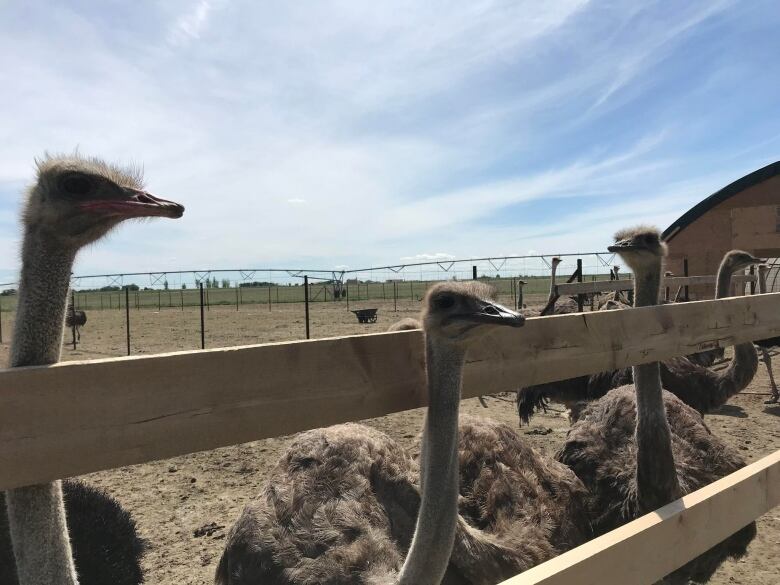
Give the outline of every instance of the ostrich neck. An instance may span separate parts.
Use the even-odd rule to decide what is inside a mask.
[[[458,477],[458,416],[462,370],[465,354],[463,350],[448,344],[431,340],[430,336],[426,336],[427,369],[429,402],[422,439],[421,460],[421,502],[414,536],[407,556],[398,578],[399,585],[438,585],[444,576],[452,549],[457,525]]]
[[[679,497],[681,493],[672,450],[671,433],[666,416],[661,384],[659,364],[655,362],[633,367],[633,374],[636,391],[637,416],[636,425],[637,466],[636,473],[637,493],[638,503],[643,512],[648,512],[656,509]],[[659,259],[657,265],[645,270],[635,270],[635,307],[657,305],[660,286],[661,264]]]
[[[75,257],[75,251],[65,248],[36,231],[28,231],[25,235],[22,253],[22,266],[15,329],[11,345],[9,366],[13,367],[52,364],[59,360],[64,324],[64,317],[72,267]]]
[[[16,321],[10,355],[10,366],[45,365],[58,361],[64,324],[64,315],[71,272],[75,251],[67,250],[48,239],[42,233],[33,228],[26,230],[22,252],[23,265],[21,274]],[[5,496],[11,537],[20,585],[78,585],[68,533],[60,482],[9,490]]]
[[[723,263],[719,268],[716,279],[716,291],[715,298],[719,299],[729,297],[731,292],[731,283],[732,277],[735,271],[734,267],[727,263]]]
[[[722,391],[722,395],[728,398],[740,392],[750,384],[758,368],[758,356],[755,345],[751,342],[734,345],[734,356],[725,369],[717,373],[717,379]],[[731,281],[736,270],[729,262],[723,262],[719,268],[716,280],[716,299],[725,298],[731,295]],[[761,291],[761,283],[759,279],[759,288]]]

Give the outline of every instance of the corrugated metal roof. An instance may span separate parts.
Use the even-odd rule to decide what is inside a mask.
[[[735,195],[751,187],[780,174],[780,161],[776,161],[737,180],[698,203],[674,222],[663,232],[662,237],[665,241],[669,241],[686,227],[711,209]]]

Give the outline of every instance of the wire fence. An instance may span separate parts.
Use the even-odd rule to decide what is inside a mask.
[[[65,347],[73,351],[72,358],[110,356],[291,340],[381,331],[398,319],[419,314],[420,302],[430,284],[442,281],[479,279],[496,287],[499,302],[518,308],[543,304],[550,289],[551,255],[454,260],[449,259],[352,270],[278,269],[204,270],[73,276],[70,310],[85,312],[87,322],[78,329],[75,325],[66,336]],[[559,282],[565,282],[581,264],[581,280],[608,280],[615,258],[611,253],[560,254]],[[0,286],[0,341],[7,342],[10,337],[17,300],[15,283]],[[376,308],[378,316],[377,322],[360,323],[351,312]]]

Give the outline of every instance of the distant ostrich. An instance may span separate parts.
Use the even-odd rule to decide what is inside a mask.
[[[183,206],[153,197],[144,191],[139,175],[126,172],[95,159],[49,156],[38,162],[37,182],[29,190],[22,216],[24,227],[21,276],[15,329],[10,351],[10,367],[51,364],[59,360],[71,270],[78,249],[98,240],[125,219],[157,216],[181,217]],[[142,581],[137,557],[139,543],[131,519],[120,510],[112,509],[112,502],[99,492],[82,485],[68,491],[67,505],[63,501],[62,483],[58,482],[12,489],[5,494],[9,528],[20,585],[77,585],[77,569],[83,571],[83,583],[128,583],[126,575],[135,575],[134,583]],[[104,548],[115,541],[112,532],[126,537],[119,546],[128,547],[116,558]],[[81,534],[73,534],[72,550],[66,519],[68,509],[75,512],[70,524]],[[99,507],[108,506],[108,516],[96,517]],[[90,576],[89,571],[100,571],[108,566],[114,569]],[[77,554],[75,567],[73,553]]]
[[[695,363],[696,355],[671,358],[660,363],[662,386],[702,414],[709,413],[725,404],[731,397],[740,392],[752,381],[757,369],[757,353],[752,343],[748,342],[734,346],[734,357],[725,369],[717,372]],[[578,377],[558,382],[547,383],[520,389],[517,395],[517,407],[521,422],[528,423],[535,409],[544,409],[548,400],[562,403],[570,409],[572,419],[576,419],[583,405],[576,406],[578,402],[598,399],[611,389],[632,382],[632,369],[624,369]],[[718,270],[715,298],[724,298],[728,296],[732,277],[735,273],[762,261],[743,251],[733,250],[725,255]],[[707,350],[717,354],[717,350]]]
[[[662,390],[659,363],[652,363],[633,367],[635,387],[625,386],[611,391],[604,397],[588,406],[569,432],[565,443],[557,457],[574,471],[590,491],[594,529],[597,534],[602,534],[729,474],[744,466],[745,462],[735,451],[710,433],[699,414],[672,394]],[[610,251],[618,252],[635,274],[635,306],[652,306],[658,303],[662,260],[667,252],[657,229],[640,227],[618,233]],[[755,523],[751,523],[671,574],[669,582],[706,581],[726,558],[743,555],[756,532]]]
[[[494,326],[520,326],[523,317],[484,298],[487,287],[478,283],[441,283],[431,288],[426,295],[422,322],[425,330],[429,403],[422,440],[419,515],[408,512],[416,509],[413,462],[400,446],[381,432],[353,423],[305,432],[296,439],[274,469],[260,497],[247,506],[229,534],[215,577],[216,583],[234,585],[319,583],[340,584],[439,584],[444,577],[453,547],[476,553],[497,548],[478,531],[467,526],[457,515],[458,489],[457,444],[461,377],[466,348],[480,333]],[[413,498],[407,505],[398,502],[398,491]]]
[[[80,342],[80,328],[84,326],[88,320],[85,312],[80,310],[75,310],[73,306],[69,302],[66,312],[66,317],[65,324],[67,328],[74,328],[77,336],[77,341]]]
[[[422,329],[422,323],[417,319],[407,317],[400,320],[390,325],[387,330],[389,332]]]
[[[771,338],[760,340],[754,342],[759,348],[762,354],[762,359],[766,367],[771,387],[771,398],[764,403],[766,404],[774,404],[780,402],[780,391],[777,386],[773,375],[772,366],[771,355],[769,350],[780,346],[780,336]],[[768,292],[767,285],[767,275],[770,267],[762,263],[758,268],[759,290],[762,294]]]
[[[547,303],[537,314],[535,311],[525,311],[525,315],[536,316],[543,316],[555,314],[566,314],[578,312],[579,308],[575,300],[570,297],[566,297],[562,304],[558,304],[559,298],[556,289],[557,267],[563,260],[556,256],[551,259],[551,273],[550,286]],[[572,277],[569,281],[574,280]]]

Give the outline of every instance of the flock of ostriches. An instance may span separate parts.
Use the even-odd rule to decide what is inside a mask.
[[[757,370],[757,353],[752,343],[738,344],[727,367],[715,372],[700,357],[690,356],[523,389],[518,394],[519,413],[525,420],[550,398],[570,405],[572,427],[555,459],[533,450],[510,426],[474,416],[458,416],[462,369],[468,344],[496,327],[522,327],[524,316],[495,302],[490,287],[474,282],[436,284],[425,295],[420,321],[406,319],[390,329],[424,329],[429,399],[418,462],[389,436],[360,424],[345,424],[298,434],[272,472],[260,494],[245,508],[229,534],[214,577],[217,585],[378,585],[495,584],[656,509],[746,465],[738,453],[711,433],[701,417],[746,387]],[[98,240],[126,218],[181,217],[185,208],[147,193],[139,174],[78,155],[39,160],[37,180],[28,192],[22,216],[24,231],[17,317],[10,355],[10,367],[55,363],[59,358],[72,264],[79,249]],[[140,563],[145,546],[130,515],[109,495],[76,479],[7,490],[0,519],[0,585],[132,585],[144,581]],[[656,228],[640,227],[618,233],[610,250],[619,254],[635,275],[634,307],[658,304],[666,248]],[[757,530],[753,522],[665,578],[664,583],[706,582],[725,559],[742,556]],[[732,274],[762,260],[737,250],[727,253],[718,271],[716,296],[728,296]],[[562,312],[553,289],[544,314]],[[604,308],[626,308],[625,300],[616,294]]]

